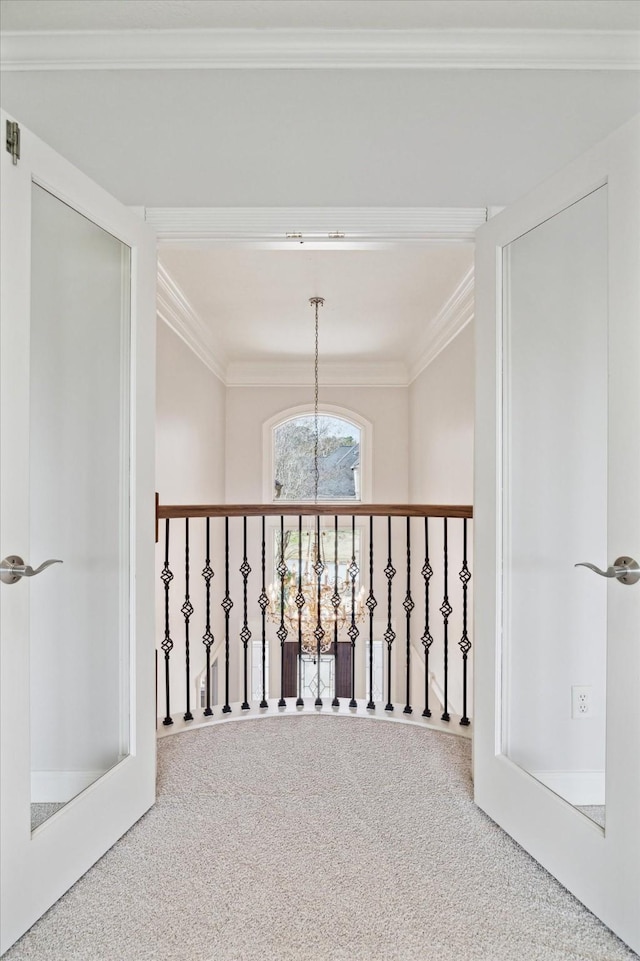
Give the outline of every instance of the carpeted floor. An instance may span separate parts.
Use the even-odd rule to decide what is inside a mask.
[[[31,803],[31,829],[32,831],[63,807],[64,803],[49,802]]]
[[[6,961],[345,961],[618,961],[637,957],[472,804],[469,740],[418,728],[358,718],[299,716],[229,723],[167,738],[159,743],[158,802],[5,956]]]

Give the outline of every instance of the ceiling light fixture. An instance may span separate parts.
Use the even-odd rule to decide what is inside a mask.
[[[364,615],[364,586],[355,594],[355,580],[358,570],[353,557],[349,566],[339,563],[337,531],[321,533],[318,515],[314,531],[289,531],[284,545],[285,534],[281,529],[276,570],[280,579],[279,586],[270,585],[268,616],[272,622],[285,626],[287,634],[299,639],[302,652],[315,658],[330,651],[336,636],[351,620],[361,621]],[[314,504],[318,504],[320,475],[319,465],[319,307],[324,306],[324,298],[315,296],[309,299],[315,315],[314,384],[313,484]],[[327,564],[324,542],[329,533],[333,533],[333,563]],[[339,576],[340,565],[346,570],[343,576]]]

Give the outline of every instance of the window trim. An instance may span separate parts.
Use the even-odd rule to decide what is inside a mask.
[[[319,415],[333,416],[344,420],[358,428],[360,432],[360,497],[356,499],[322,499],[323,504],[345,505],[359,503],[372,503],[373,481],[372,459],[373,441],[373,427],[370,421],[350,409],[330,404],[320,404],[318,408]],[[273,486],[274,462],[274,430],[287,421],[314,413],[314,404],[302,404],[283,410],[263,423],[263,503],[278,503]],[[282,503],[294,503],[283,499]]]

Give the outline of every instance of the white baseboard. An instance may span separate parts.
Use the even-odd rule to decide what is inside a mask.
[[[557,794],[573,805],[605,805],[605,771],[586,771],[530,771],[531,774]]]
[[[31,803],[67,802],[84,790],[105,773],[102,769],[98,771],[36,771],[31,773]]]

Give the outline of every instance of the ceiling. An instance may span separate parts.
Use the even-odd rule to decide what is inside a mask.
[[[2,0],[0,8],[4,30],[190,29],[198,28],[219,29],[449,29],[620,29],[638,29],[638,0],[516,0],[379,0],[245,0],[88,0]]]
[[[629,0],[275,0],[0,0],[3,34],[22,30],[35,51],[40,31],[48,45],[37,69],[29,59],[3,73],[2,106],[125,204],[154,208],[489,208],[507,205],[640,111],[639,70],[617,68],[611,53],[598,65],[598,50],[610,35],[593,31],[637,31],[640,26],[640,2]],[[273,380],[282,380],[284,363],[298,382],[308,382],[313,330],[309,296],[324,295],[320,347],[324,363],[377,370],[377,382],[407,383],[470,313],[473,244],[462,242],[372,250],[291,250],[161,247],[161,292],[178,328],[228,383],[260,382],[255,369],[262,366]],[[345,63],[344,68],[302,69],[293,60],[274,69],[257,69],[255,56],[240,69],[200,69],[195,61],[125,63],[117,58],[107,66],[109,37],[141,49],[162,31],[192,32],[201,31],[253,31],[254,56],[262,39],[275,51],[285,32],[312,31],[316,50],[337,31],[351,32],[362,47],[364,31],[378,31],[383,44],[436,32],[440,44],[447,42],[446,31],[469,31],[485,43],[483,69],[405,69],[400,57],[390,64]],[[561,46],[580,30],[590,43],[589,69],[579,68],[579,57],[555,70],[549,60],[538,69],[492,69],[490,31],[520,31],[520,39],[547,30]],[[86,57],[65,65],[66,51],[74,48]],[[96,49],[107,50],[107,60],[89,58]],[[300,52],[308,40],[293,40]]]
[[[417,360],[429,347],[429,332],[453,294],[468,277],[473,265],[473,244],[464,242],[444,245],[406,246],[380,250],[309,250],[297,247],[291,250],[195,249],[160,247],[160,263],[185,297],[198,320],[213,332],[212,347],[226,380],[255,379],[255,373],[240,365],[270,365],[286,378],[285,366],[307,363],[302,379],[310,381],[314,343],[314,314],[308,299],[313,296],[325,297],[325,305],[320,310],[320,349],[323,365],[376,366],[385,381],[391,378],[406,383]]]

